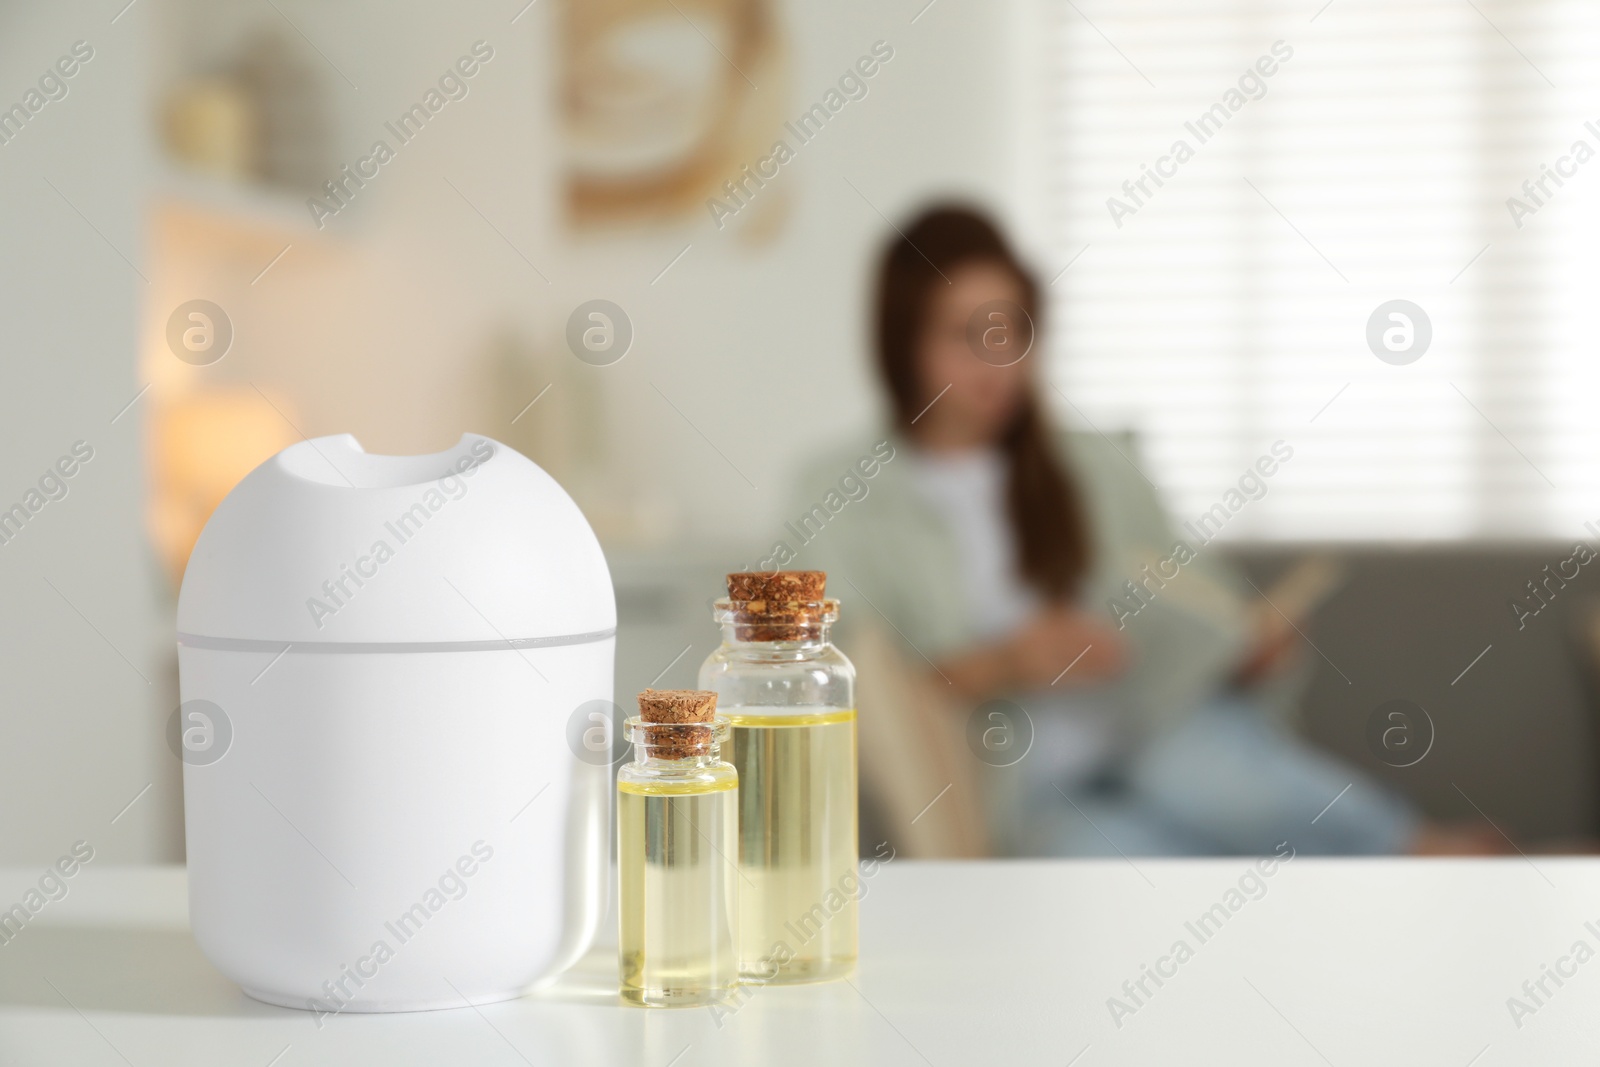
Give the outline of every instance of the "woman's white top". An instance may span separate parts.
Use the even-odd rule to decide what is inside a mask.
[[[961,580],[975,633],[981,641],[1000,640],[1019,629],[1044,606],[1043,598],[1023,581],[1018,568],[1016,542],[1007,511],[1006,459],[997,449],[978,449],[953,452],[914,451],[908,458],[915,487],[947,523],[959,548]],[[1067,788],[1093,774],[1112,755],[1116,740],[1111,709],[1092,689],[1071,684],[1070,675],[1051,687],[1015,698],[1031,719],[1034,735],[1033,746],[1020,764],[1029,775]],[[1065,670],[1078,652],[1067,653],[1060,666]]]

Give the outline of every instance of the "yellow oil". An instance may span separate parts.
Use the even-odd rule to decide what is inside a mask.
[[[737,955],[736,779],[730,773],[720,780],[688,782],[618,780],[620,947],[619,961],[621,993],[625,1000],[648,1006],[692,1006],[710,1004],[725,998],[738,984]]]
[[[738,845],[740,908],[739,968],[745,980],[781,983],[820,981],[841,977],[853,970],[858,950],[858,859],[856,717],[854,709],[822,709],[798,715],[781,708],[736,707],[722,710],[732,727],[730,743],[722,751],[737,770],[740,784]]]

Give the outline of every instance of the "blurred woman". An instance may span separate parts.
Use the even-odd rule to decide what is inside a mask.
[[[1035,855],[1266,854],[1286,841],[1300,852],[1345,854],[1489,850],[1483,832],[1449,833],[1428,825],[1400,798],[1296,737],[1282,721],[1296,681],[1287,670],[1300,638],[1290,621],[1262,605],[1215,552],[1176,533],[1139,466],[1133,440],[1053,428],[1037,380],[1040,353],[1028,354],[1043,311],[1036,281],[993,226],[974,211],[945,207],[922,215],[888,246],[878,277],[874,326],[877,368],[889,400],[895,457],[876,474],[868,496],[805,548],[804,566],[824,566],[862,595],[854,614],[880,613],[907,644],[907,654],[999,727],[1031,735],[1031,747],[1014,768],[995,776],[992,835],[1001,851]],[[817,464],[807,501],[846,463],[842,458]]]

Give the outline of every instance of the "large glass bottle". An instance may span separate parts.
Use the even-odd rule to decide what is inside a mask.
[[[623,999],[644,1006],[703,1006],[725,999],[737,987],[738,877],[735,863],[738,781],[734,768],[719,756],[729,734],[729,723],[715,714],[716,696],[710,693],[646,690],[639,698],[641,715],[625,721],[626,738],[634,744],[636,759],[618,770],[619,973]]]
[[[698,685],[718,694],[721,713],[731,724],[731,759],[739,775],[740,971],[745,981],[787,983],[829,980],[850,973],[858,952],[858,902],[857,745],[853,664],[829,641],[829,628],[838,616],[838,601],[824,599],[825,575],[821,572],[779,571],[728,575],[729,598],[717,601],[713,615],[722,628],[722,643],[701,666]]]

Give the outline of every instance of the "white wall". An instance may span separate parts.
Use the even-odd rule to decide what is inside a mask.
[[[175,759],[166,751],[160,730],[173,693],[164,665],[171,656],[171,637],[142,530],[141,405],[110,421],[135,395],[135,323],[146,285],[135,268],[143,259],[140,208],[147,149],[143,32],[139,20],[77,5],[8,5],[0,20],[0,104],[11,105],[78,40],[88,41],[94,56],[70,79],[68,96],[45,105],[0,155],[0,321],[5,329],[0,389],[0,509],[16,503],[80,439],[93,449],[93,458],[67,481],[68,495],[45,505],[0,552],[0,722],[0,860],[44,864],[83,838],[95,847],[98,861],[173,855],[176,845]],[[149,784],[152,788],[118,819],[117,815]]]

